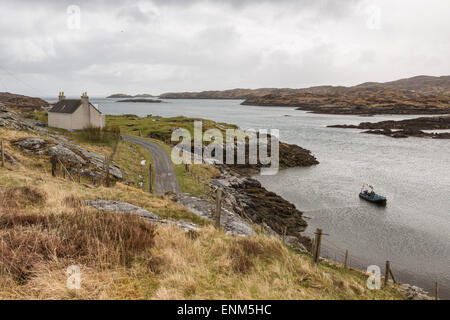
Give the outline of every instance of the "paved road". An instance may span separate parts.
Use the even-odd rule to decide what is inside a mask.
[[[147,149],[151,154],[153,158],[154,169],[155,177],[154,176],[156,188],[155,192],[158,194],[163,194],[167,191],[171,191],[177,193],[181,192],[174,170],[171,159],[167,151],[160,146],[154,143],[141,139],[133,137],[122,135],[123,139],[130,142],[140,145]]]

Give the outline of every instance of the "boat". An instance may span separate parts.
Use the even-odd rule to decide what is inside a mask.
[[[383,205],[385,205],[387,201],[386,197],[376,194],[373,189],[373,186],[369,185],[370,191],[363,185],[359,194],[359,197],[367,201],[378,204]]]

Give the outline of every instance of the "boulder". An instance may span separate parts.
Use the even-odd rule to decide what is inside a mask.
[[[13,144],[23,151],[25,151],[40,155],[44,154],[45,150],[48,145],[48,142],[42,139],[38,138],[26,138],[13,142]]]
[[[66,162],[68,162],[74,164],[86,164],[86,161],[82,158],[69,149],[60,144],[48,148],[48,153],[50,156],[54,156],[58,157],[61,161]]]
[[[251,225],[239,216],[230,210],[222,208],[221,215],[221,225],[227,234],[235,236],[252,236],[256,234]],[[195,214],[203,218],[210,220],[214,220],[215,204],[209,202],[193,196],[186,194],[181,193],[179,194],[173,195],[174,200],[185,207],[191,211]]]
[[[136,214],[145,218],[152,219],[161,219],[161,217],[155,214],[137,206],[133,205],[129,203],[112,200],[107,200],[97,199],[95,200],[85,200],[86,204],[95,208],[102,211],[117,212]]]

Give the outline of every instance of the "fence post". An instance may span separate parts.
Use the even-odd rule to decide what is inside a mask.
[[[346,249],[345,254],[344,264],[344,268],[347,268],[348,262],[348,249]]]
[[[395,278],[391,268],[389,268],[389,273],[394,283],[397,284],[397,282]]]
[[[218,229],[220,229],[220,221],[221,211],[222,193],[222,189],[220,188],[218,188],[216,192],[216,216],[215,227]]]
[[[435,300],[439,300],[439,285],[438,281],[436,281],[435,286]]]
[[[2,167],[4,167],[5,158],[4,151],[4,144],[2,139],[1,141],[1,157]]]
[[[390,261],[386,261],[385,273],[384,286],[386,286],[388,282],[389,277],[390,265]]]
[[[322,233],[322,229],[318,228],[316,230],[315,236],[316,234],[315,239],[314,244],[315,242],[314,249],[313,261],[316,266],[319,262],[320,254],[321,241]]]
[[[52,156],[50,160],[51,160],[52,172],[52,176],[55,177],[57,176],[57,160],[56,156]]]
[[[153,176],[152,165],[150,162],[149,167],[149,192],[152,193],[153,193]]]
[[[81,183],[81,174],[82,166],[80,162],[78,165],[78,175],[77,180],[78,178],[78,183]]]

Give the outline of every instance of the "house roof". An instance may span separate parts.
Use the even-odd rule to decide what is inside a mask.
[[[61,113],[68,113],[70,114],[75,112],[81,104],[82,104],[81,99],[66,99],[56,103],[48,112]],[[100,113],[101,113],[95,106],[90,103],[88,104],[91,106]]]
[[[67,100],[62,100],[56,103],[49,111],[49,112],[62,113],[72,113],[76,111],[81,104],[81,99],[65,99]]]

